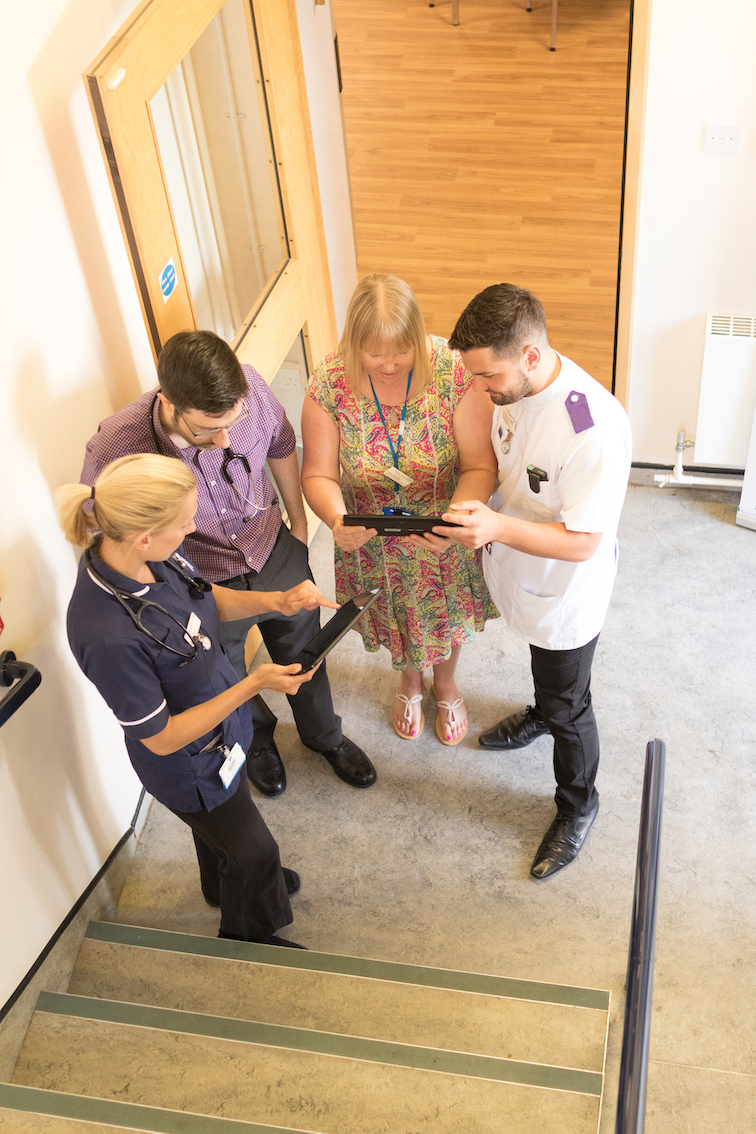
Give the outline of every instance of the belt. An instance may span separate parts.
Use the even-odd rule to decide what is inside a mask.
[[[234,583],[243,583],[250,579],[255,577],[259,572],[255,570],[250,570],[250,571],[218,582],[217,586],[227,586]]]

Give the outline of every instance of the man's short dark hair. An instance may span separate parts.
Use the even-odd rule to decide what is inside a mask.
[[[482,348],[491,348],[498,357],[517,357],[527,345],[548,341],[544,310],[540,301],[528,290],[506,283],[501,283],[487,288],[474,297],[461,314],[449,340],[449,345],[455,350],[464,351]]]
[[[198,330],[174,334],[164,345],[158,358],[158,379],[161,391],[180,413],[193,409],[210,416],[221,416],[234,407],[247,393],[247,383],[239,361],[230,346],[213,332]]]

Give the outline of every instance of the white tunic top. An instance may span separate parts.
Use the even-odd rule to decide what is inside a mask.
[[[617,559],[616,532],[628,481],[631,456],[631,437],[628,419],[620,403],[575,363],[560,354],[561,370],[555,381],[539,393],[508,406],[496,407],[493,419],[492,438],[499,465],[498,481],[490,506],[501,513],[536,522],[563,522],[569,531],[604,533],[596,553],[586,562],[572,562],[529,555],[495,542],[483,555],[485,575],[491,596],[512,630],[529,643],[546,649],[565,650],[577,648],[592,640],[602,628],[614,582]],[[594,424],[578,432],[565,404],[572,390],[584,394]],[[538,493],[532,490],[526,466],[533,465],[547,473]]]

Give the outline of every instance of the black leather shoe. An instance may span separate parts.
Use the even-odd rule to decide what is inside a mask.
[[[282,872],[285,879],[289,896],[292,896],[298,892],[301,886],[301,879],[297,872],[291,869],[282,867]]]
[[[539,710],[532,705],[527,708],[511,715],[486,732],[479,736],[478,742],[483,748],[511,750],[523,748],[542,735],[550,734],[550,730],[546,724]]]
[[[302,949],[306,950],[307,947],[276,935],[271,935],[263,939],[255,940],[247,939],[219,931],[218,938],[229,940],[244,941],[248,943],[257,943],[290,948]]]
[[[598,798],[591,810],[583,817],[570,817],[557,813],[538,850],[530,870],[532,876],[539,879],[547,878],[573,861],[577,856],[598,813],[599,803]]]
[[[250,747],[247,753],[246,762],[248,778],[259,791],[266,796],[273,797],[278,796],[284,792],[286,787],[286,773],[275,743],[272,739],[268,744],[260,748]]]
[[[371,762],[364,752],[352,741],[344,737],[339,745],[321,753],[331,766],[338,777],[345,782],[355,787],[368,788],[376,781],[376,772]]]

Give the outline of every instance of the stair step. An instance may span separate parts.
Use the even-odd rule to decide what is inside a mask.
[[[602,1083],[601,1073],[514,1060],[343,1035],[184,1011],[65,994],[42,992],[37,1003],[38,1012],[179,1033],[338,1057],[519,1084],[600,1095]]]
[[[609,993],[416,966],[265,947],[105,923],[91,924],[69,986],[69,993],[329,1033],[338,1033],[401,1044],[600,1072],[603,1066]]]
[[[316,1134],[310,1131],[215,1117],[86,1096],[0,1083],[0,1127],[9,1134],[93,1134],[116,1134],[124,1129],[161,1134]]]
[[[186,1111],[242,1121],[335,1134],[358,1128],[362,1134],[459,1134],[490,1134],[490,1130],[506,1130],[508,1134],[528,1134],[537,1125],[540,1134],[596,1134],[600,1103],[600,1073],[440,1050],[158,1008],[59,994],[43,993],[13,1074],[16,1083],[128,1103]]]
[[[244,960],[253,960],[282,967],[299,968],[466,991],[552,1002],[608,1010],[610,1002],[610,991],[482,974],[305,950],[293,950],[270,946],[147,928],[112,922],[89,922],[86,935],[89,939],[136,944],[151,948]]]

